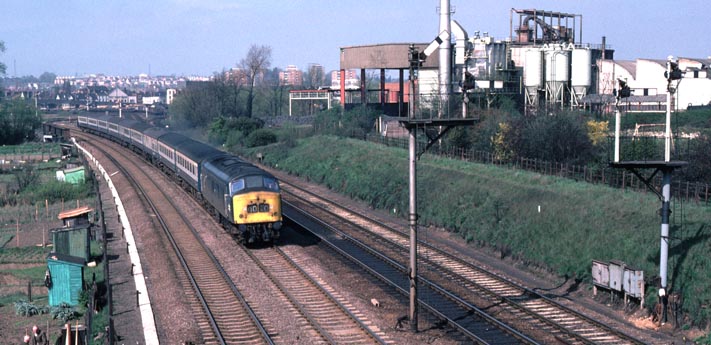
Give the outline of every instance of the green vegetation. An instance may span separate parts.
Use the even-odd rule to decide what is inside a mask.
[[[46,255],[51,249],[39,247],[21,247],[19,248],[7,248],[0,251],[0,264],[6,264],[25,263],[29,264],[40,263],[44,263],[46,259]],[[42,279],[44,276],[44,270],[42,273]]]
[[[87,174],[86,181],[77,185],[65,182],[57,181],[55,175],[55,171],[60,167],[59,163],[53,162],[45,162],[47,163],[27,164],[21,165],[11,170],[0,171],[0,182],[4,182],[9,185],[8,192],[0,195],[0,206],[24,204],[34,204],[47,201],[51,203],[73,200],[85,199],[93,195],[91,174]],[[21,147],[30,145],[22,145]]]
[[[672,114],[672,126],[681,131],[695,131],[701,128],[711,128],[711,119],[710,115],[711,111],[707,110],[690,110],[678,112]],[[661,112],[659,113],[625,113],[621,118],[622,128],[634,128],[636,124],[664,124],[666,120],[666,113]],[[610,121],[610,130],[614,130],[614,121]],[[664,130],[661,126],[659,130]]]
[[[33,284],[41,284],[44,280],[46,270],[46,266],[35,266],[35,267],[7,270],[0,270],[0,273],[6,273],[11,275],[24,281],[28,280],[33,282]]]
[[[71,320],[78,319],[82,314],[77,311],[76,308],[71,306],[66,303],[60,303],[59,305],[51,308],[50,313],[53,319],[57,319],[61,320],[65,323]]]
[[[35,129],[39,128],[42,120],[36,116],[34,107],[29,105],[23,100],[13,100],[0,103],[0,145],[13,145],[21,143],[25,141],[34,139],[34,133]]]
[[[0,155],[18,155],[41,154],[46,154],[49,158],[50,154],[55,157],[61,155],[61,148],[59,144],[53,143],[42,143],[31,142],[18,145],[0,146]]]
[[[424,155],[418,163],[419,211],[422,225],[441,226],[480,246],[491,246],[530,265],[546,268],[560,275],[590,282],[591,259],[607,260],[618,259],[644,271],[649,284],[647,294],[652,299],[656,298],[655,286],[651,282],[658,273],[660,220],[656,212],[660,206],[658,199],[651,193],[636,193],[549,176]],[[281,143],[245,151],[249,154],[263,153],[265,163],[316,182],[381,209],[394,210],[404,218],[408,200],[406,150],[381,146],[351,139],[328,136],[318,136],[299,140],[295,147]],[[669,267],[672,289],[683,294],[684,308],[695,322],[703,323],[711,320],[711,312],[707,307],[711,298],[711,257],[707,254],[711,243],[711,214],[708,207],[684,204],[682,229],[679,217],[673,225]]]
[[[46,314],[49,312],[49,308],[46,306],[38,306],[33,303],[24,300],[20,300],[14,303],[16,314],[19,315],[28,317],[36,315]]]

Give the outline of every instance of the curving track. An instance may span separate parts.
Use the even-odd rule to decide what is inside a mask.
[[[436,272],[430,279],[437,282],[451,291],[456,292],[457,296],[468,302],[496,312],[498,317],[524,333],[544,343],[555,342],[569,344],[643,344],[644,342],[627,335],[568,308],[536,292],[474,265],[428,244],[421,242],[418,247],[419,264],[423,271]],[[375,248],[397,261],[404,263],[408,262],[409,246],[409,236],[401,231],[365,216],[346,209],[336,203],[318,196],[295,185],[287,185],[282,178],[282,184],[285,199],[306,209],[305,211],[337,227],[362,242],[364,246]]]
[[[92,141],[94,146],[105,153],[141,193],[145,201],[149,205],[172,244],[177,256],[183,267],[183,274],[179,275],[186,294],[202,334],[204,344],[273,344],[273,340],[210,251],[203,243],[190,223],[182,214],[170,198],[152,179],[147,173],[146,163],[124,154],[123,149],[119,150],[110,145],[98,144],[94,137],[84,136]],[[82,133],[74,136],[83,137]]]

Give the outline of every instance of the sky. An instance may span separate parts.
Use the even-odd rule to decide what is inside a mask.
[[[305,71],[309,63],[322,64],[327,72],[338,68],[340,47],[384,43],[428,43],[438,35],[439,18],[438,14],[439,0],[114,0],[28,0],[23,1],[3,1],[0,7],[0,40],[5,42],[6,51],[0,54],[0,59],[7,67],[6,76],[38,76],[44,72],[51,72],[61,76],[79,76],[88,74],[131,75],[146,73],[151,75],[206,76],[236,66],[253,44],[272,47],[271,67],[285,68],[292,64]],[[638,58],[665,59],[669,55],[697,58],[711,57],[711,40],[708,35],[708,0],[549,0],[545,1],[465,0],[450,0],[454,19],[472,36],[475,31],[488,32],[490,36],[503,40],[509,36],[511,9],[534,9],[582,15],[582,43],[600,44],[603,36],[612,47],[618,60],[633,60]]]

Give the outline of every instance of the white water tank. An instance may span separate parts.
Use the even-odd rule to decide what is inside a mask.
[[[536,49],[530,49],[525,51],[524,57],[524,87],[539,88],[542,84],[542,54],[540,50]]]

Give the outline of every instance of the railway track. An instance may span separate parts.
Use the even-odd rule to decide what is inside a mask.
[[[194,314],[203,337],[203,344],[273,344],[275,339],[264,327],[222,267],[202,241],[190,223],[171,199],[152,179],[146,172],[145,163],[141,160],[136,160],[134,156],[128,157],[122,150],[114,149],[112,145],[94,144],[95,148],[103,152],[126,177],[139,193],[144,201],[150,208],[173,247],[176,255],[183,269],[178,275]],[[74,134],[78,137],[83,137],[97,143],[93,137]]]
[[[481,309],[461,299],[435,284],[425,279],[420,279],[420,305],[457,329],[472,341],[479,344],[539,344],[536,341],[502,323]],[[321,239],[322,242],[398,291],[406,295],[409,291],[409,284],[406,267],[374,250],[369,246],[320,220],[321,214],[314,216],[290,201],[283,201],[283,213],[292,221],[308,230]]]
[[[559,304],[543,295],[450,254],[427,243],[419,242],[418,249],[420,272],[428,272],[427,278],[444,286],[466,302],[497,312],[497,317],[508,321],[518,330],[543,343],[588,344],[645,344],[643,342]],[[397,262],[406,263],[409,258],[409,234],[361,214],[348,210],[336,203],[282,180],[282,186],[284,199],[330,225],[339,229],[365,247],[375,248]],[[426,295],[420,293],[421,301],[427,299]]]
[[[350,312],[351,306],[341,299],[339,294],[315,276],[304,264],[300,263],[300,258],[294,253],[286,253],[287,249],[282,249],[277,246],[260,250],[252,250],[247,252],[283,294],[311,323],[321,336],[324,344],[384,344],[391,343],[380,329],[371,330],[371,325],[367,324],[363,315],[355,315]]]

